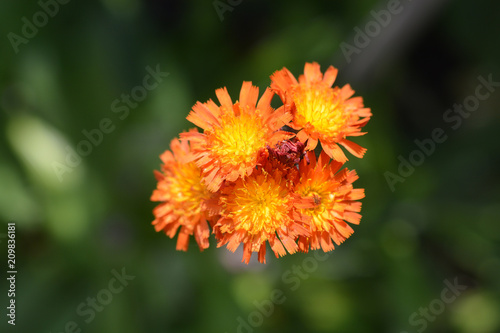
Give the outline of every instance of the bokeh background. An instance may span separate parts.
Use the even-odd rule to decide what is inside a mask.
[[[0,277],[0,332],[294,332],[448,332],[481,333],[500,332],[500,192],[498,135],[500,92],[497,86],[473,113],[452,122],[443,119],[446,111],[475,93],[479,76],[500,82],[499,1],[448,0],[400,1],[401,11],[363,47],[346,58],[341,45],[355,46],[356,29],[364,30],[368,22],[375,22],[371,11],[387,10],[389,1],[211,1],[107,0],[71,1],[58,5],[57,13],[14,47],[11,41],[14,33],[23,39],[23,26],[43,9],[37,1],[0,1],[0,159]],[[188,253],[175,251],[175,242],[151,227],[153,203],[148,200],[156,184],[152,171],[160,166],[159,156],[178,133],[193,126],[184,119],[195,102],[215,98],[214,89],[224,86],[236,97],[244,79],[265,88],[270,83],[269,74],[285,66],[298,76],[306,61],[318,61],[325,70],[330,64],[340,69],[338,85],[351,84],[375,115],[366,127],[368,134],[355,141],[369,149],[364,159],[347,162],[361,176],[355,185],[366,189],[361,221],[353,236],[321,262],[312,253],[289,255],[277,260],[270,252],[265,266],[252,261],[248,266],[240,264],[241,254],[216,248],[213,238],[209,249],[200,253],[193,239]],[[447,138],[402,182],[395,183],[393,192],[386,179],[387,172],[398,174],[399,156],[407,160],[417,147],[414,140],[429,139],[436,128],[442,128]],[[82,131],[96,129],[106,117],[113,128],[78,164],[57,178],[53,162],[65,162],[68,146],[75,148],[85,137]],[[16,326],[7,325],[7,222],[15,222],[17,242]],[[148,68],[170,73],[126,114],[113,112],[112,104],[142,84]],[[456,280],[468,288],[442,309],[438,301],[448,282]],[[114,272],[124,272],[134,278],[109,300],[106,290]],[[97,304],[95,316],[80,313],[91,308],[87,299],[98,296],[107,304]],[[426,321],[419,311],[431,304],[439,314]],[[281,291],[280,304],[268,305],[274,290]]]

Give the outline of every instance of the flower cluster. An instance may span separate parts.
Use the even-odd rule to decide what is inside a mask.
[[[334,244],[339,245],[354,232],[349,224],[359,224],[363,189],[354,189],[352,184],[358,177],[355,171],[342,167],[348,159],[341,146],[354,156],[361,158],[367,150],[346,138],[366,134],[360,130],[371,118],[370,109],[364,107],[362,97],[352,97],[354,92],[349,85],[332,87],[338,71],[331,65],[323,75],[317,63],[306,63],[304,73],[297,80],[286,67],[271,75],[271,84],[259,99],[259,88],[244,81],[237,101],[233,102],[226,88],[216,89],[217,103],[210,99],[205,103],[197,102],[186,118],[200,128],[181,133],[179,139],[173,139],[169,149],[160,156],[163,163],[161,172],[155,171],[158,184],[150,200],[161,203],[153,210],[156,219],[152,223],[157,231],[164,231],[171,239],[178,233],[177,250],[188,250],[189,236],[193,235],[201,251],[209,247],[210,232],[215,235],[218,248],[225,245],[233,252],[243,243],[243,262],[248,263],[253,252],[258,252],[258,261],[265,263],[266,243],[278,257],[290,253],[320,249],[326,252],[334,249]],[[279,96],[283,105],[276,109],[270,106],[274,94]],[[322,148],[317,156],[315,152],[319,142]]]

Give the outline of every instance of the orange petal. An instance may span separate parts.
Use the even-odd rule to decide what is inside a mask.
[[[266,244],[264,243],[263,242],[258,253],[258,258],[259,262],[265,264],[266,262],[265,256],[266,252]]]
[[[209,247],[209,243],[208,239],[210,235],[210,230],[209,230],[207,221],[204,218],[203,220],[196,224],[194,233],[195,239],[197,242],[201,251]]]
[[[251,106],[255,106],[257,102],[258,98],[259,88],[255,86],[252,86],[252,82],[246,81],[244,81],[240,92],[240,96],[239,100],[240,104],[244,107],[248,105]]]
[[[340,93],[341,98],[345,99],[345,100],[352,96],[355,92],[348,83],[341,88]],[[357,101],[359,97],[357,97],[353,100],[356,101]]]
[[[281,242],[275,237],[268,239],[271,248],[275,254],[277,258],[286,255],[286,252]]]
[[[304,149],[309,150],[314,150],[316,147],[318,143],[318,140],[316,139],[314,139],[311,137],[310,136],[307,142],[306,148]]]
[[[301,82],[301,78],[303,79],[302,81],[309,82],[307,83],[321,81],[323,76],[320,70],[320,65],[316,62],[312,62],[314,63],[306,63],[304,69],[304,75],[299,78],[299,82]]]
[[[345,139],[344,139],[339,142],[339,143],[347,149],[350,153],[359,158],[362,158],[365,153],[367,149],[362,147],[359,145],[349,140]]]
[[[228,110],[231,109],[233,104],[230,96],[228,92],[226,87],[224,87],[216,90],[216,94],[218,99],[222,106],[225,106]]]
[[[189,234],[186,229],[185,227],[182,227],[178,235],[177,245],[176,246],[176,250],[188,251],[189,239]]]
[[[309,137],[306,131],[302,129],[302,130],[299,131],[296,136],[299,141],[303,143],[307,142],[306,141]]]
[[[192,110],[186,118],[186,119],[194,124],[200,128],[207,129],[219,124],[219,122],[214,116],[209,109],[201,102],[198,102],[194,105]]]
[[[344,163],[348,160],[347,158],[341,149],[337,144],[333,143],[322,143],[322,147],[325,152],[329,156],[333,159],[339,162]]]
[[[259,100],[258,104],[257,105],[257,109],[264,111],[264,110],[269,108],[271,101],[274,95],[274,93],[270,88],[266,88],[265,92],[264,93]],[[255,102],[254,104],[251,105],[255,105]]]
[[[323,78],[323,82],[329,86],[327,87],[331,87],[335,81],[338,73],[338,70],[332,66],[330,66],[325,73]]]

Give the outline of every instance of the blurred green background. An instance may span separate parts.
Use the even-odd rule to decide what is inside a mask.
[[[170,1],[166,0],[12,1],[0,1],[0,126],[0,178],[1,332],[450,332],[477,333],[500,332],[500,191],[498,135],[500,92],[496,86],[472,113],[446,120],[447,110],[474,95],[481,78],[500,81],[499,2],[462,0],[401,1],[385,27],[374,19],[397,2],[381,1]],[[251,80],[263,89],[270,83],[269,74],[285,66],[298,76],[307,60],[340,68],[337,84],[350,84],[375,115],[365,128],[369,133],[355,141],[369,149],[363,160],[352,158],[346,166],[356,169],[361,178],[354,185],[366,189],[360,226],[354,226],[355,234],[327,257],[315,257],[313,253],[288,255],[278,260],[269,252],[266,264],[240,265],[241,254],[217,248],[212,237],[210,248],[201,254],[193,239],[187,253],[175,251],[175,241],[153,230],[150,196],[156,184],[152,172],[160,166],[159,156],[178,133],[193,126],[184,119],[195,102],[215,98],[214,90],[225,85],[235,100],[243,80]],[[402,182],[388,185],[387,172],[397,175],[401,157],[407,160],[418,147],[414,141],[429,139],[436,128],[442,128],[447,138]],[[16,222],[16,327],[7,324],[7,222]],[[69,147],[74,148],[100,125],[108,130],[90,147],[91,152],[57,175],[53,163],[65,163]],[[456,281],[467,288],[451,301],[443,304],[442,293],[450,298],[446,281]],[[153,70],[164,72],[153,90],[141,90],[144,78]],[[364,38],[355,35],[367,27],[374,29],[358,50],[347,57],[341,45],[360,46]],[[120,289],[113,276],[124,272],[130,277]],[[121,99],[132,93],[144,100],[127,102]],[[420,312],[431,306],[428,318]],[[40,25],[30,29],[26,22]]]

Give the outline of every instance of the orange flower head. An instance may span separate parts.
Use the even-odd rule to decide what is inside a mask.
[[[343,163],[348,159],[338,144],[343,146],[356,157],[362,158],[366,149],[345,138],[349,136],[359,136],[365,134],[360,130],[370,119],[371,113],[369,108],[364,108],[362,97],[350,98],[354,93],[349,84],[342,87],[332,87],[337,75],[338,70],[331,65],[324,74],[321,73],[319,64],[315,62],[305,64],[304,75],[300,75],[298,82],[286,67],[270,76],[272,81],[271,87],[281,98],[287,111],[291,112],[293,116],[290,126],[298,131],[297,138],[303,143],[307,142],[307,150],[314,150],[319,140],[325,152],[331,157]]]
[[[365,197],[364,190],[353,188],[353,182],[358,179],[356,172],[342,167],[347,160],[343,147],[356,157],[362,158],[366,149],[347,139],[367,134],[361,131],[372,115],[370,108],[364,108],[362,97],[353,97],[354,92],[348,84],[342,87],[333,86],[338,72],[332,65],[322,74],[319,63],[305,63],[304,73],[296,79],[286,67],[271,75],[271,86],[259,97],[259,89],[250,82],[243,82],[238,99],[234,103],[225,87],[216,90],[217,101],[196,102],[186,119],[202,129],[179,134],[181,140],[173,139],[169,149],[160,156],[163,163],[160,171],[154,171],[158,182],[150,200],[160,202],[153,210],[156,219],[152,223],[157,231],[163,231],[171,238],[178,235],[176,249],[186,251],[192,234],[201,250],[208,248],[211,228],[219,247],[225,246],[233,253],[241,244],[244,248],[242,261],[248,264],[253,254],[257,253],[258,262],[264,263],[268,243],[276,258],[299,251],[319,250],[331,251],[354,233],[351,224],[360,224],[361,199]],[[275,92],[281,99],[284,105],[275,110],[270,104]],[[314,151],[319,141],[323,149],[317,158]],[[284,128],[292,128],[294,133],[286,132]]]
[[[300,216],[297,212],[297,207],[311,207],[307,200],[303,200],[294,195],[289,182],[281,170],[271,168],[267,164],[263,167],[259,167],[249,176],[245,178],[239,178],[236,182],[228,184],[221,189],[221,217],[214,227],[214,232],[218,241],[218,247],[227,244],[227,248],[234,252],[242,242],[244,246],[243,262],[248,263],[253,252],[258,252],[258,260],[265,264],[266,242],[269,242],[271,248],[277,257],[286,255],[285,249],[292,254],[298,250],[298,246],[295,241],[297,237],[301,235],[305,236],[309,234]]]
[[[301,213],[311,218],[309,222],[310,236],[301,236],[298,242],[301,251],[308,252],[309,248],[314,249],[322,248],[325,252],[335,249],[332,241],[338,245],[351,236],[354,231],[345,221],[358,225],[361,217],[359,213],[361,209],[361,202],[356,201],[364,197],[364,189],[353,189],[352,184],[358,177],[355,171],[342,170],[338,172],[343,163],[331,160],[323,150],[317,160],[314,152],[309,151],[308,156],[310,163],[303,159],[299,165],[299,178],[296,184],[295,190],[302,198],[312,198],[316,207],[302,209]]]
[[[215,91],[221,105],[217,106],[211,99],[206,103],[198,103],[194,106],[187,119],[204,130],[203,134],[193,132],[181,134],[181,138],[189,140],[196,143],[196,147],[192,152],[192,157],[196,164],[202,171],[202,177],[209,191],[216,192],[221,186],[223,181],[234,181],[240,177],[247,176],[251,174],[259,163],[264,151],[268,145],[272,146],[280,140],[291,137],[291,133],[284,132],[278,130],[291,120],[291,115],[282,108],[275,110],[271,107],[270,103],[274,93],[268,88],[258,102],[259,89],[248,82],[244,82],[241,89],[239,102],[233,103],[225,87]]]
[[[187,141],[181,142],[177,139],[173,139],[170,145],[172,152],[167,150],[160,157],[163,162],[162,172],[154,171],[158,184],[151,197],[152,201],[161,202],[153,211],[155,219],[152,223],[157,231],[163,230],[170,238],[174,237],[180,227],[176,249],[187,251],[189,242],[189,236],[193,234],[201,251],[209,247],[208,238],[210,234],[208,223],[209,216],[218,210],[213,204],[212,195],[201,181],[201,173],[199,167],[193,162],[188,162],[188,158],[191,148]],[[189,132],[196,133],[196,129]]]

